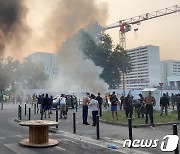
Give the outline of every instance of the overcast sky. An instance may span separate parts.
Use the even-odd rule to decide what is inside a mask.
[[[126,34],[126,39],[127,49],[145,45],[155,45],[160,47],[160,56],[161,60],[168,59],[173,59],[180,60],[180,12],[177,13],[154,19],[143,22],[140,25],[132,27],[132,31]],[[109,17],[107,20],[107,26],[120,20],[132,17],[161,9],[175,5],[180,4],[180,0],[98,0],[98,2],[106,2],[108,5],[108,11]],[[28,22],[38,33],[42,32],[40,30],[46,17],[50,14],[52,9],[56,7],[58,0],[34,0],[34,2],[31,0],[27,0],[27,4],[29,9]],[[112,36],[114,44],[117,44],[119,41],[119,28],[114,29],[106,31]],[[138,28],[136,35],[134,32],[134,28]]]
[[[180,12],[177,12],[177,13],[161,17],[143,22],[138,26],[134,26],[132,27],[132,31],[127,33],[126,37],[126,44],[128,49],[133,48],[138,46],[149,45],[155,45],[160,46],[160,58],[163,59],[168,59],[172,58],[173,59],[180,60]],[[109,18],[107,24],[110,24],[120,20],[132,17],[143,14],[161,9],[175,5],[176,5],[180,4],[180,0],[102,0],[105,1],[109,4]],[[107,31],[111,34],[115,43],[118,43],[119,39],[118,30],[119,30],[117,27],[116,29]],[[137,34],[134,33],[134,28],[138,28]]]

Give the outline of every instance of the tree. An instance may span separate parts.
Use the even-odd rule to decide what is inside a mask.
[[[9,57],[5,59],[0,59],[0,91],[1,97],[0,97],[2,100],[2,95],[6,92],[4,91],[9,91],[12,93],[14,93],[17,89],[24,88],[44,88],[46,85],[46,81],[48,80],[48,76],[45,74],[44,67],[42,63],[33,63],[30,61],[26,60],[21,63],[17,60],[15,60],[11,57]]]
[[[11,57],[9,57],[5,59],[1,59],[0,62],[0,90],[1,92],[7,90],[10,86],[11,88],[14,87],[17,76],[17,70],[19,65],[19,61],[17,60],[15,60]]]
[[[113,49],[113,46],[111,37],[107,34],[102,33],[99,37],[99,42],[97,43],[94,42],[93,39],[88,33],[84,32],[82,36],[81,48],[86,56],[94,61],[95,64],[104,68],[103,72],[101,75],[101,79],[102,77],[105,81],[105,82],[109,84],[110,88],[118,88],[121,83],[121,72],[127,73],[127,72],[131,70],[131,67],[130,58],[125,50],[118,45]]]
[[[45,72],[44,68],[43,63],[37,62],[38,63],[34,63],[29,60],[24,60],[23,64],[22,62],[19,68],[19,75],[20,77],[18,81],[20,86],[21,85],[23,88],[34,89],[45,88],[47,84],[48,76]]]

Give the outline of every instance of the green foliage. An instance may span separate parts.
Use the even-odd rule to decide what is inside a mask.
[[[18,62],[20,61],[14,60],[12,59],[14,58],[9,57],[6,59],[1,59],[0,62],[0,90],[1,92],[4,91],[10,87],[13,89],[15,84],[16,78],[18,77],[17,73],[17,69],[18,69],[20,63]]]
[[[44,68],[43,63],[37,62],[38,63],[34,63],[28,60],[25,60],[21,65],[19,68],[19,76],[20,74],[19,82],[22,86],[28,89],[34,89],[45,88],[46,84],[47,79],[48,81],[48,77],[45,73],[45,72]]]
[[[107,83],[109,84],[109,88],[118,88],[121,83],[121,73],[122,71],[126,73],[127,72],[131,70],[131,65],[129,56],[127,55],[127,51],[126,51],[118,45],[114,46],[111,38],[108,34],[102,33],[103,29],[97,22],[95,22],[80,30],[74,35],[66,40],[61,47],[62,50],[66,51],[68,49],[65,47],[76,47],[78,46],[80,50],[82,50],[85,56],[85,58],[90,59],[94,62],[96,66],[99,66],[103,68],[103,71],[100,77]],[[75,52],[73,53],[72,51],[72,54],[76,54]],[[66,54],[65,51],[64,54]],[[67,57],[68,59],[68,54]]]
[[[45,73],[44,69],[43,64],[39,63],[33,63],[29,61],[26,60],[21,63],[17,60],[15,60],[11,57],[6,58],[8,59],[1,59],[0,62],[0,91],[1,93],[8,90],[9,91],[14,92],[19,88],[44,88],[45,82],[47,81],[48,77]]]
[[[130,58],[125,50],[118,45],[116,45],[114,49],[113,47],[112,40],[110,36],[108,34],[102,33],[97,34],[97,33],[93,35],[86,30],[81,30],[81,38],[80,47],[88,58],[92,59],[97,66],[101,66],[104,69],[102,75],[101,73],[101,78],[103,78],[105,82],[109,84],[110,88],[118,88],[121,83],[121,72],[122,72],[126,73],[131,70],[131,67]],[[99,24],[94,26],[99,28]]]
[[[177,112],[169,112],[167,116],[164,113],[161,117],[159,111],[154,111],[154,123],[156,124],[160,124],[174,122],[178,122],[177,117]],[[119,110],[118,113],[118,120],[115,120],[113,121],[112,116],[112,115],[111,111],[107,111],[103,112],[103,115],[101,119],[107,121],[107,122],[114,122],[122,124],[128,124],[128,119],[125,114],[125,111],[123,110]],[[132,117],[133,119],[132,124],[134,125],[145,124],[145,118],[139,118],[138,119],[137,114],[133,113],[133,117]]]

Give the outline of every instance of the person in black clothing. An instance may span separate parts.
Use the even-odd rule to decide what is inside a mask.
[[[161,112],[160,117],[163,113],[164,108],[165,110],[165,115],[167,115],[167,109],[169,105],[169,100],[166,94],[164,92],[163,95],[160,99]]]
[[[73,96],[70,96],[70,100],[72,108],[73,110],[74,108],[74,101]]]
[[[101,117],[102,115],[102,108],[103,100],[101,96],[100,97],[100,93],[98,93],[98,97],[97,95],[96,100],[98,101],[99,113]]]
[[[44,99],[43,100],[44,107],[45,111],[45,119],[46,117],[47,112],[46,114],[47,110],[48,111],[48,115],[50,119],[50,109],[51,103],[50,105],[51,101],[51,100],[48,96],[48,94],[46,94]]]
[[[128,117],[132,118],[133,110],[133,104],[132,106],[133,101],[129,94],[128,94],[126,98],[125,99],[125,105],[124,103],[126,117]]]
[[[52,111],[53,100],[53,96],[51,96],[50,99],[50,114],[53,114]]]
[[[180,119],[180,93],[178,94],[176,94],[176,95],[177,101],[176,99],[177,106],[178,118],[179,121]]]
[[[138,109],[137,114],[138,112],[138,118],[140,118],[140,113],[143,119],[144,117],[144,110],[145,112],[144,103],[144,98],[142,94],[140,92],[139,96],[140,97],[139,100],[140,105],[139,103],[137,109]]]
[[[125,97],[123,96],[121,96],[120,100],[121,100],[120,105],[120,109],[121,111],[124,107],[125,101]]]

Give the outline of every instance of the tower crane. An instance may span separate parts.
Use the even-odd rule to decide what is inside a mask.
[[[130,31],[131,31],[131,26],[137,24],[137,25],[141,24],[141,22],[152,19],[167,15],[175,13],[180,11],[180,4],[178,5],[176,5],[166,8],[152,12],[144,14],[130,18],[122,20],[120,20],[117,22],[113,24],[106,27],[105,26],[105,30],[111,29],[119,27],[120,28],[119,32],[120,46],[125,49],[126,47],[126,33]]]

